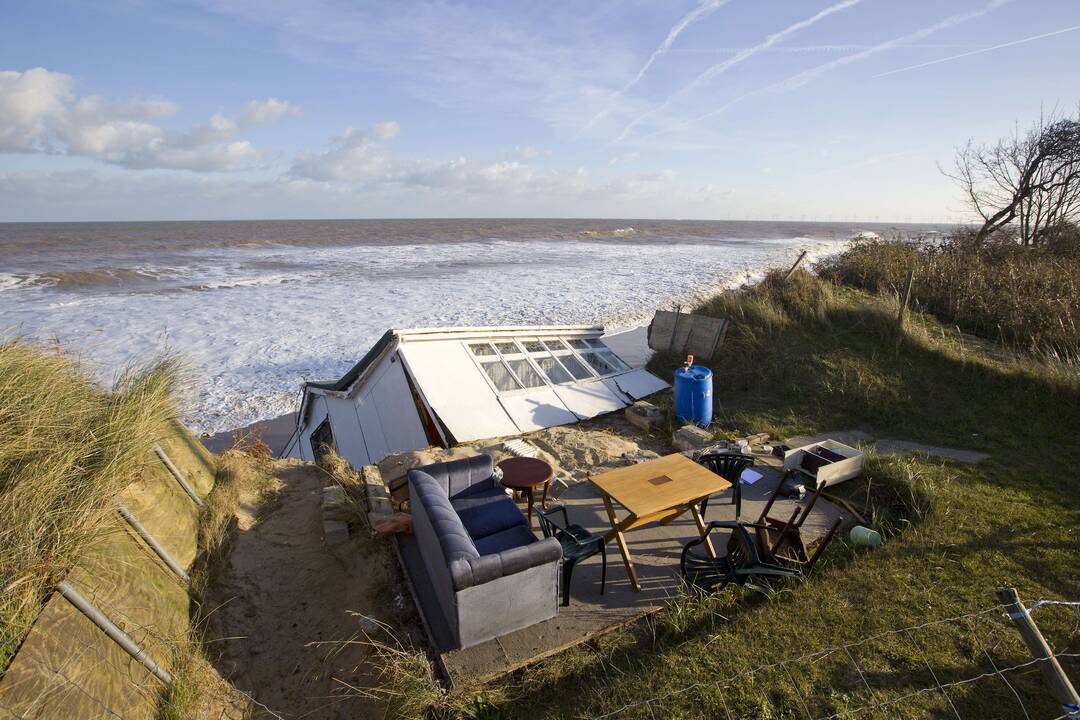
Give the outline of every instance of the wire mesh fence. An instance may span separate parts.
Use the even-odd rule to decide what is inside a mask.
[[[681,687],[646,699],[631,701],[596,718],[645,718],[652,719],[705,716],[737,720],[748,717],[796,717],[808,720],[858,720],[935,717],[962,720],[996,718],[1022,718],[1036,720],[1080,717],[1058,704],[1041,682],[1039,664],[1044,661],[1027,653],[1002,604],[978,611],[891,630]],[[1056,609],[1076,613],[1074,623],[1056,623],[1065,627],[1067,637],[1056,639],[1067,649],[1054,654],[1063,665],[1076,668],[1080,652],[1073,651],[1080,637],[1080,602],[1048,600],[1035,603],[1029,611]]]

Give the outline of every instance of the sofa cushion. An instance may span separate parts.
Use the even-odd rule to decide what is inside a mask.
[[[456,512],[465,529],[474,541],[518,525],[525,526],[527,521],[524,515],[517,507],[513,500],[500,488],[492,488],[487,490],[469,493],[461,496],[449,503]]]
[[[452,461],[431,464],[416,469],[424,472],[435,480],[442,488],[445,495],[452,498],[478,484],[490,488],[493,484],[491,480],[494,466],[491,456],[481,454]]]
[[[511,548],[529,545],[537,541],[532,532],[524,525],[516,525],[505,530],[487,536],[474,542],[477,551],[481,556],[498,553]]]

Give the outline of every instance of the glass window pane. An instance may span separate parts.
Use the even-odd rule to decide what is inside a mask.
[[[613,353],[609,351],[600,352],[600,356],[619,372],[622,372],[630,369],[628,365],[619,358]]]
[[[571,381],[573,379],[561,365],[550,355],[545,357],[538,357],[534,358],[542,370],[552,383],[560,384]]]
[[[542,342],[547,349],[551,351],[558,351],[565,350],[566,348],[563,343],[556,339],[544,339]]]
[[[525,349],[529,352],[545,352],[546,350],[545,346],[538,340],[530,340],[524,342]]]
[[[597,371],[598,374],[603,375],[611,374],[617,371],[616,367],[609,362],[608,360],[593,352],[582,353],[582,358]],[[610,356],[610,352],[605,354]]]
[[[572,339],[568,341],[571,347],[575,349],[588,349],[588,346],[583,339]]]
[[[470,349],[475,356],[488,356],[495,355],[495,352],[489,343],[476,343],[469,345]]]
[[[495,344],[500,353],[505,354],[516,354],[521,352],[514,342],[500,342]]]
[[[499,391],[506,391],[520,389],[520,386],[503,363],[498,361],[494,362],[483,363],[483,367]]]
[[[524,385],[529,388],[543,386],[544,382],[539,375],[527,361],[518,359],[520,360],[507,360],[510,367]]]
[[[591,378],[592,374],[572,355],[560,356],[560,360],[574,377],[575,379],[579,380]]]

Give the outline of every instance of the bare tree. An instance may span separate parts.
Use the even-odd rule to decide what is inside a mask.
[[[1016,129],[1011,136],[991,145],[975,145],[971,142],[956,151],[955,171],[945,173],[960,184],[972,209],[984,220],[975,240],[980,245],[992,233],[1015,223],[1020,241],[1026,246],[1038,244],[1045,233],[1067,222],[1074,222],[1080,213],[1080,110],[1076,117],[1042,116],[1025,134]]]

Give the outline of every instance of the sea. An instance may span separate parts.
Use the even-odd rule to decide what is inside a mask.
[[[18,337],[75,353],[90,372],[110,384],[127,365],[148,362],[162,353],[178,354],[186,370],[182,404],[185,421],[197,432],[214,434],[294,411],[303,381],[339,378],[389,328],[546,324],[604,324],[611,332],[645,325],[655,309],[687,308],[714,292],[757,280],[768,268],[790,264],[804,249],[811,263],[841,250],[859,233],[904,238],[949,232],[951,226],[859,223],[618,220],[424,220],[274,221],[0,224],[0,340]]]

